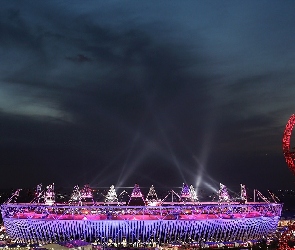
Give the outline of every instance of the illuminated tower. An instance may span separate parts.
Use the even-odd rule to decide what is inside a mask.
[[[36,188],[35,195],[34,201],[35,200],[38,202],[36,203],[40,203],[40,199],[42,198],[42,184],[38,184]]]
[[[230,197],[227,190],[227,187],[221,183],[220,184],[220,188],[218,193],[219,197],[219,202],[230,202]]]
[[[90,203],[94,204],[93,193],[92,195],[92,190],[88,184],[87,184],[81,189],[80,194],[81,192],[81,202],[84,203]]]
[[[76,185],[73,190],[69,203],[80,204],[81,202],[81,194],[79,188],[79,187],[80,186]]]
[[[156,192],[153,185],[150,187],[150,188],[146,198],[147,201],[157,201],[158,199]]]
[[[149,190],[148,194],[146,198],[147,205],[150,206],[157,206],[161,204],[161,200],[159,199],[158,198],[158,197],[155,190],[153,185],[152,185]]]
[[[142,193],[141,192],[138,184],[135,184],[134,188],[133,189],[132,193],[130,197],[130,199],[128,203],[129,206],[136,206],[145,205],[145,204]]]
[[[187,184],[183,183],[183,185],[182,189],[181,194],[180,196],[182,201],[191,201],[191,196],[190,189]]]
[[[54,187],[54,183],[52,184],[47,186],[46,189],[44,196],[44,203],[47,205],[53,205],[55,202],[55,196]]]
[[[118,202],[117,194],[115,189],[113,184],[112,186],[111,184],[111,186],[105,198],[105,202]]]
[[[247,195],[245,185],[241,184],[240,183],[241,189],[241,197],[240,195],[241,201],[242,203],[246,203],[247,201]]]
[[[190,189],[191,199],[192,202],[198,202],[198,197],[196,191],[192,185],[190,185]]]

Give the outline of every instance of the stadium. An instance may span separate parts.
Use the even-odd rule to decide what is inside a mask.
[[[177,243],[199,244],[203,242],[226,242],[258,240],[271,235],[275,232],[281,214],[282,204],[270,202],[259,192],[264,202],[248,202],[245,186],[241,184],[241,194],[239,199],[231,200],[226,187],[222,183],[218,192],[218,200],[214,202],[199,202],[195,189],[184,184],[179,194],[172,190],[161,200],[152,185],[145,199],[137,183],[134,187],[126,202],[119,201],[115,187],[111,186],[104,200],[99,202],[94,200],[91,188],[87,184],[83,188],[75,187],[68,202],[57,203],[55,199],[54,184],[47,186],[43,191],[41,185],[37,186],[34,200],[29,203],[16,203],[20,190],[15,191],[11,197],[1,205],[2,218],[8,234],[15,242],[26,243],[37,242],[41,244],[64,241],[81,240],[124,247],[133,244],[148,246],[164,243]]]

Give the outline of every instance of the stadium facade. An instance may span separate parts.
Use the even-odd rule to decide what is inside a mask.
[[[114,186],[111,187],[103,202],[94,202],[91,190],[87,185],[81,190],[76,186],[68,203],[55,203],[54,185],[49,186],[42,192],[40,185],[36,190],[36,199],[30,203],[19,203],[13,202],[18,195],[18,189],[7,202],[1,205],[2,217],[8,234],[14,241],[29,243],[33,242],[46,243],[81,239],[91,242],[109,243],[114,242],[123,246],[136,242],[140,242],[145,245],[152,245],[156,243],[179,242],[189,243],[210,241],[219,242],[258,240],[271,235],[275,232],[281,214],[282,204],[270,202],[266,199],[262,202],[248,202],[244,186],[241,186],[241,195],[239,200],[230,200],[226,187],[221,183],[218,202],[200,202],[193,187],[184,185],[179,195],[171,189],[172,200],[167,201],[167,197],[159,199],[152,185],[145,200],[138,185],[135,185],[127,203],[119,202]]]

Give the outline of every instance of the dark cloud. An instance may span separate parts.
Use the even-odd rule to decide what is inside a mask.
[[[79,54],[75,57],[67,57],[65,58],[71,61],[80,63],[87,62],[91,62],[92,60],[88,57],[84,55],[80,54]]]
[[[0,66],[1,76],[0,94],[2,98],[0,119],[2,140],[0,147],[2,157],[0,162],[4,167],[3,174],[8,177],[2,182],[2,186],[27,186],[41,182],[47,183],[52,181],[71,186],[77,183],[89,182],[93,185],[131,185],[135,182],[145,185],[158,184],[169,186],[180,185],[183,181],[196,184],[197,175],[204,164],[206,169],[204,179],[211,177],[218,182],[227,182],[233,186],[243,182],[253,186],[258,182],[261,188],[268,185],[279,186],[275,179],[281,171],[286,179],[291,179],[280,150],[282,132],[292,106],[292,101],[283,101],[294,91],[286,92],[281,87],[288,88],[293,77],[291,64],[284,68],[278,66],[277,62],[265,64],[265,57],[258,54],[265,39],[259,35],[259,47],[254,47],[255,37],[247,40],[248,31],[258,32],[252,24],[247,26],[237,13],[228,17],[231,6],[222,6],[227,11],[219,13],[218,20],[227,27],[216,26],[216,20],[208,21],[202,29],[202,23],[179,13],[168,18],[155,13],[151,9],[136,11],[130,2],[128,7],[111,9],[112,3],[106,5],[104,10],[94,5],[93,10],[88,6],[80,10],[78,2],[72,5],[54,3],[39,3],[33,8],[24,5],[4,7],[0,14],[0,50],[6,63]],[[216,10],[210,10],[211,3],[202,7],[213,16]],[[259,181],[266,170],[269,174],[269,180]],[[245,26],[242,31],[231,19]],[[116,11],[116,20],[107,16]],[[169,7],[171,12],[176,14],[176,7]],[[243,49],[251,46],[250,54]],[[246,13],[257,15],[247,8]],[[185,5],[185,10],[190,11],[189,5]],[[284,63],[289,60],[282,55]],[[273,25],[268,24],[268,33]]]

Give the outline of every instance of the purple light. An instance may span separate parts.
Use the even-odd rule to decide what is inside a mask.
[[[5,204],[1,207],[4,222],[10,237],[18,242],[38,242],[43,243],[83,239],[89,241],[99,240],[105,242],[111,240],[115,242],[122,242],[125,238],[129,242],[139,241],[143,242],[160,241],[160,242],[175,241],[179,238],[183,241],[198,241],[202,239],[208,240],[213,239],[217,241],[252,240],[267,236],[275,231],[281,213],[282,205],[273,203],[233,204],[227,205],[211,204],[164,206],[151,207],[147,206],[69,206],[59,205],[51,206],[31,204]]]

